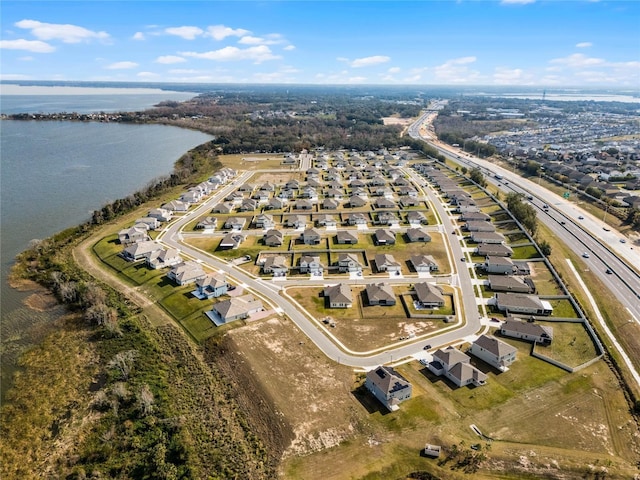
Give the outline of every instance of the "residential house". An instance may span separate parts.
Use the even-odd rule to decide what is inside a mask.
[[[282,246],[284,236],[282,232],[278,230],[274,229],[270,229],[265,233],[263,237],[263,241],[266,246],[273,247],[277,247]]]
[[[260,204],[264,204],[269,202],[270,196],[270,192],[263,190],[257,190],[251,197],[252,199],[256,201]]]
[[[400,204],[403,208],[419,206],[421,202],[420,201],[416,196],[403,196],[399,201]]]
[[[475,253],[481,256],[491,256],[495,257],[500,256],[505,257],[509,257],[513,254],[513,250],[509,247],[505,245],[499,244],[481,244],[475,249]]]
[[[282,255],[276,255],[267,257],[262,265],[262,269],[263,273],[267,274],[271,274],[275,277],[279,277],[286,276],[289,268],[287,264],[287,258]]]
[[[230,298],[215,304],[214,303],[212,311],[215,317],[214,321],[218,320],[221,324],[228,323],[235,320],[248,318],[250,315],[264,310],[263,303],[250,294]]]
[[[146,216],[154,218],[161,222],[167,222],[171,220],[173,213],[169,210],[161,208],[156,208],[150,210]]]
[[[490,255],[485,257],[485,262],[483,263],[483,267],[486,273],[491,274],[497,274],[510,275],[516,272],[516,268],[513,262],[510,258],[506,257],[496,256]]]
[[[183,193],[180,197],[180,201],[190,205],[198,203],[203,198],[202,192],[196,189],[192,189],[187,192]]]
[[[427,231],[422,228],[409,228],[406,232],[406,236],[409,242],[430,242],[431,238]]]
[[[362,265],[358,259],[357,254],[351,253],[339,253],[337,265],[338,265],[338,271],[341,273],[362,273]]]
[[[318,197],[318,194],[315,188],[310,186],[307,186],[302,189],[301,197],[304,198],[308,199],[312,202],[317,201]]]
[[[302,228],[306,227],[307,221],[307,217],[304,215],[288,215],[285,221],[285,225],[288,227],[297,228]]]
[[[483,334],[473,342],[468,352],[478,358],[502,372],[507,371],[509,366],[516,360],[517,349],[514,347],[492,336]]]
[[[417,307],[431,309],[440,308],[444,307],[445,303],[442,288],[436,285],[425,282],[419,282],[414,285],[414,289],[417,303]]]
[[[496,228],[490,222],[482,221],[467,221],[464,226],[468,232],[495,232]]]
[[[198,262],[188,261],[173,266],[167,274],[168,278],[181,286],[196,282],[196,280],[206,277],[206,273]]]
[[[147,266],[153,269],[160,269],[174,266],[183,262],[182,258],[181,258],[177,249],[171,248],[163,249],[152,251],[146,258],[146,262]]]
[[[377,245],[393,245],[396,241],[394,232],[390,230],[386,229],[377,229],[374,233],[374,240]]]
[[[500,332],[503,336],[520,339],[544,345],[549,345],[553,339],[553,328],[549,326],[543,326],[534,322],[527,322],[519,320],[514,317],[508,317],[505,322],[503,322],[500,328]]]
[[[470,237],[472,242],[483,244],[504,244],[505,238],[502,234],[495,232],[484,232],[476,231],[472,232]]]
[[[401,264],[395,260],[392,254],[375,254],[375,261],[378,271],[382,272],[399,273],[401,270]]]
[[[293,208],[296,210],[311,210],[313,209],[313,205],[310,201],[302,199],[298,199],[294,204]]]
[[[260,228],[268,230],[269,229],[273,229],[275,226],[275,221],[273,215],[267,214],[261,213],[263,214],[258,214],[255,218],[255,224],[256,228]]]
[[[505,275],[495,275],[493,274],[488,276],[488,285],[491,291],[498,291],[522,293],[532,293],[536,290],[530,278],[522,278],[517,276]]]
[[[386,283],[377,283],[373,284],[368,284],[365,288],[369,306],[392,306],[396,304],[396,298],[392,286]]]
[[[322,208],[326,210],[335,210],[337,209],[339,205],[339,201],[329,198],[325,198],[322,202]]]
[[[264,209],[275,210],[279,210],[283,208],[285,203],[282,199],[276,198],[270,198],[267,203],[267,204]]]
[[[324,265],[320,261],[320,257],[317,255],[302,255],[299,261],[299,269],[300,273],[309,273],[312,275],[321,275],[324,269]]]
[[[315,217],[315,221],[318,226],[330,227],[334,227],[337,225],[337,221],[333,215],[329,214],[322,214]]]
[[[153,241],[142,241],[140,242],[134,243],[126,247],[120,254],[125,260],[129,261],[133,261],[146,260],[153,252],[161,250],[163,248],[160,245]]]
[[[265,182],[265,183],[259,186],[259,190],[264,191],[271,192],[275,191],[275,186],[272,184],[268,182]]]
[[[238,191],[242,192],[246,192],[251,193],[255,189],[255,185],[254,184],[246,183],[238,187]]]
[[[426,217],[422,212],[416,211],[411,211],[407,213],[407,222],[410,224],[427,224],[428,222]]]
[[[347,215],[347,223],[350,225],[366,225],[368,221],[368,216],[363,213],[353,213]]]
[[[318,231],[313,228],[308,228],[304,230],[301,236],[304,244],[309,245],[316,245],[320,244],[321,240],[321,235]]]
[[[163,209],[172,211],[173,212],[185,212],[189,210],[190,206],[190,204],[179,200],[173,200],[163,205],[162,206]]]
[[[496,293],[492,302],[498,310],[510,313],[516,313],[536,315],[543,315],[547,316],[552,314],[553,310],[552,306],[548,301],[540,300],[537,295],[531,295],[516,293]]]
[[[351,289],[348,284],[341,283],[339,284],[327,287],[323,290],[323,295],[327,300],[329,308],[351,308],[353,305],[353,299]]]
[[[245,236],[240,233],[231,232],[225,235],[224,235],[219,244],[219,249],[224,250],[233,249],[237,249],[240,245],[245,239]]]
[[[146,216],[148,217],[143,217],[136,220],[134,224],[143,224],[147,226],[148,230],[155,230],[159,228],[160,226],[160,221],[158,218],[154,217]]]
[[[336,200],[341,200],[344,198],[344,194],[342,190],[340,189],[332,188],[328,188],[330,189],[326,190],[325,195],[328,198],[332,198]]]
[[[433,360],[428,366],[429,370],[433,373],[439,376],[443,375],[459,387],[468,385],[479,386],[486,384],[487,375],[482,372],[470,364],[470,357],[451,346],[444,349],[439,349],[433,355]]]
[[[119,243],[123,245],[128,245],[142,241],[149,241],[148,228],[146,224],[137,224],[132,227],[124,229],[119,231],[118,235]]]
[[[382,211],[377,214],[377,223],[381,225],[394,226],[399,226],[399,220],[394,212],[386,211]]]
[[[365,386],[374,396],[379,401],[389,410],[393,411],[397,410],[400,403],[410,398],[412,394],[412,385],[401,375],[391,367],[385,366],[380,366],[367,373],[365,382]]]
[[[351,208],[358,208],[363,207],[368,203],[365,199],[360,196],[357,195],[353,195],[349,198],[348,202],[348,206]]]
[[[208,232],[214,231],[217,227],[218,221],[217,217],[207,216],[196,224],[195,229],[205,230],[203,231]]]
[[[225,202],[217,204],[213,207],[212,212],[213,213],[228,214],[232,212],[234,208],[234,207],[233,203],[229,202]]]
[[[465,212],[460,216],[460,220],[467,222],[471,221],[475,222],[482,221],[488,222],[492,219],[488,214],[481,212]]]
[[[415,254],[417,255],[411,255],[410,261],[417,273],[418,272],[428,272],[437,271],[439,268],[433,256],[429,255]]]
[[[229,286],[224,274],[208,274],[204,277],[196,280],[196,289],[193,293],[193,295],[200,299],[207,299],[216,298],[226,294]]]
[[[256,210],[257,206],[257,204],[256,200],[249,198],[245,199],[243,199],[239,207],[238,206],[238,211],[252,211]]]
[[[336,240],[338,244],[358,244],[358,236],[357,234],[347,230],[341,230],[343,231],[338,231],[336,236]]]
[[[375,207],[379,209],[389,209],[396,208],[396,206],[395,202],[387,198],[383,197],[381,198],[377,198],[374,203]]]
[[[227,218],[224,224],[224,228],[226,229],[230,229],[234,231],[241,231],[244,227],[246,223],[246,218],[242,217],[231,217]]]

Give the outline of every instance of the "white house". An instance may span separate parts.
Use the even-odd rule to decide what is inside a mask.
[[[485,335],[481,335],[478,339],[473,342],[468,352],[479,358],[499,370],[505,372],[516,359],[517,349],[510,345],[492,336]]]
[[[384,366],[380,366],[367,373],[365,382],[365,386],[388,410],[393,411],[397,410],[400,403],[410,398],[412,394],[412,385],[401,375],[391,367]]]

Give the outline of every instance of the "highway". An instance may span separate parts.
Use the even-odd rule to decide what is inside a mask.
[[[566,199],[511,171],[481,159],[475,158],[459,150],[436,141],[423,124],[433,119],[433,112],[426,112],[407,130],[412,137],[427,142],[445,156],[470,168],[479,167],[485,174],[487,181],[497,186],[504,192],[515,192],[534,197],[530,202],[538,211],[538,218],[551,230],[552,234],[579,254],[587,254],[588,258],[582,257],[583,265],[581,269],[597,276],[604,284],[628,310],[631,321],[640,322],[640,275],[637,270],[640,266],[640,249],[634,249],[622,235],[612,229],[608,231],[604,230],[605,225],[602,220],[594,217]],[[495,174],[502,175],[502,180],[495,179]],[[542,208],[546,204],[548,209]]]

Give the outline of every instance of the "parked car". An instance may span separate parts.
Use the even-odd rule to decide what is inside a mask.
[[[428,350],[432,348],[431,344],[426,344],[423,348],[423,350]]]
[[[463,262],[464,262],[467,260],[463,257],[462,256],[460,260]]]
[[[587,258],[591,257],[590,256],[587,252],[584,252],[582,255],[582,257]]]

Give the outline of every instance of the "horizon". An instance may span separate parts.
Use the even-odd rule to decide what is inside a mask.
[[[640,82],[640,35],[637,28],[640,17],[640,2],[579,0],[551,2],[540,0],[358,2],[354,1],[316,2],[201,2],[150,1],[126,2],[7,1],[3,2],[3,25],[0,41],[0,80],[10,82],[30,81],[137,82],[237,85],[401,86],[411,87],[592,88],[638,89]]]

